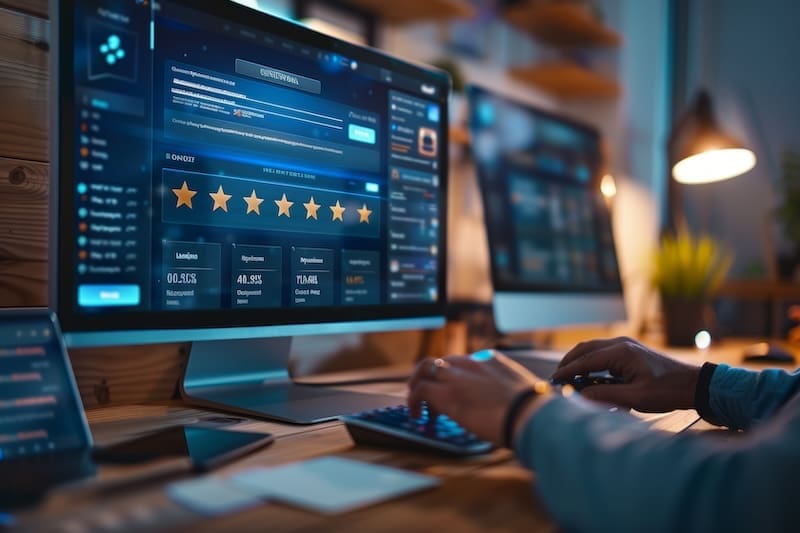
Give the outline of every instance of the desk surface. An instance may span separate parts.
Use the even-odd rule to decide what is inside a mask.
[[[41,505],[18,516],[24,529],[40,531],[133,531],[143,529],[184,529],[190,526],[193,531],[250,530],[256,527],[277,531],[309,531],[323,528],[327,531],[398,530],[430,530],[445,528],[455,531],[512,530],[557,530],[532,488],[532,474],[516,463],[509,451],[499,450],[485,457],[465,460],[450,459],[429,455],[355,446],[340,422],[308,426],[297,426],[261,421],[244,421],[226,427],[237,430],[270,432],[277,436],[274,444],[217,471],[222,476],[256,466],[271,466],[328,454],[413,470],[438,476],[443,480],[440,487],[351,513],[330,517],[323,516],[276,503],[267,503],[245,512],[214,519],[200,516],[172,502],[164,493],[165,479],[131,486],[130,477],[142,475],[140,468],[102,468],[98,477],[78,487],[58,492]],[[178,401],[164,404],[134,405],[90,410],[87,414],[97,444],[104,445],[172,424],[213,423],[220,414],[187,407]],[[679,358],[699,362],[707,359],[734,362],[741,350],[731,344],[715,353],[690,350],[670,352]],[[404,383],[362,385],[351,389],[397,395],[400,403],[404,394]],[[653,422],[658,428],[675,430],[686,423],[686,415],[677,414]],[[168,477],[169,481],[180,479],[177,475]]]

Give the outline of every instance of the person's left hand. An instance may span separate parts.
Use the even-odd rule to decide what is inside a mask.
[[[414,418],[420,416],[421,402],[425,402],[431,412],[445,414],[479,437],[500,446],[504,444],[503,426],[506,413],[515,396],[525,388],[529,388],[541,380],[520,365],[495,350],[490,360],[476,361],[467,356],[449,356],[436,360],[428,358],[418,364],[409,381],[408,405]]]

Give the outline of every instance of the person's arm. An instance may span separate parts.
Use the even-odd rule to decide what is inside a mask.
[[[777,369],[769,369],[755,371],[732,367],[723,364],[711,369],[708,385],[707,404],[701,400],[697,406],[699,411],[708,422],[736,429],[747,429],[752,426],[763,422],[771,417],[792,397],[800,391],[800,368],[792,373]],[[701,381],[699,388],[706,386]],[[700,390],[698,396],[703,396]]]
[[[800,396],[795,396],[779,414],[757,431],[724,441],[700,434],[674,435],[650,430],[638,420],[626,414],[612,413],[576,395],[569,398],[554,398],[538,406],[530,417],[522,423],[515,439],[515,449],[520,460],[535,472],[535,488],[558,523],[571,531],[784,531],[796,528],[800,521],[800,508],[795,501],[800,458]]]
[[[568,379],[573,376],[608,370],[615,376],[622,378],[623,384],[590,386],[582,391],[584,396],[591,399],[648,412],[657,412],[694,408],[709,422],[737,429],[745,429],[774,415],[785,402],[800,390],[800,371],[790,374],[782,370],[770,369],[758,372],[722,365],[717,366],[708,363],[701,368],[672,359],[652,350],[631,338],[620,338],[595,340],[579,344],[564,357],[553,377],[557,379]]]
[[[408,405],[417,414],[423,401],[434,411],[447,414],[472,432],[500,446],[505,445],[509,422],[515,422],[512,442],[521,461],[535,471],[535,487],[559,524],[572,531],[671,531],[790,530],[800,525],[800,507],[794,502],[800,463],[800,394],[793,396],[758,429],[746,434],[731,433],[728,442],[697,434],[673,435],[649,430],[645,424],[626,414],[608,412],[606,408],[576,395],[566,398],[544,394],[530,396],[529,390],[541,380],[501,354],[483,362],[456,356],[420,362],[409,383]],[[599,385],[586,388],[583,393],[614,394],[618,402],[634,402],[655,411],[692,407],[701,371],[660,355],[628,339],[583,344],[561,370],[585,357],[626,379],[624,385]],[[518,412],[515,408],[521,393],[530,399]],[[709,391],[716,401],[721,400],[712,382]]]

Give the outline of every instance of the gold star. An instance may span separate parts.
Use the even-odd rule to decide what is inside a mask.
[[[247,206],[246,214],[253,212],[260,216],[260,205],[264,200],[257,197],[254,189],[249,197],[243,197],[244,201],[246,202]]]
[[[285,192],[280,200],[273,200],[278,207],[278,217],[284,214],[290,219],[290,209],[294,202],[290,202],[287,198]]]
[[[177,189],[172,189],[172,192],[177,196],[177,200],[176,209],[184,205],[191,209],[193,208],[192,203],[192,199],[197,193],[197,191],[193,191],[189,189],[186,181],[183,181],[181,188]]]
[[[368,209],[367,208],[366,204],[362,204],[362,208],[356,210],[359,214],[360,219],[358,223],[369,223],[369,217],[372,213],[372,211]]]
[[[232,196],[225,193],[222,186],[220,185],[216,193],[209,193],[209,195],[214,201],[212,212],[220,208],[226,212],[228,211],[227,204],[228,201]]]
[[[346,209],[340,205],[339,199],[334,206],[329,206],[333,213],[332,221],[336,221],[337,219],[343,222],[343,214]]]
[[[307,211],[306,219],[313,218],[318,221],[317,211],[321,205],[315,203],[313,196],[311,196],[310,201],[303,204]]]

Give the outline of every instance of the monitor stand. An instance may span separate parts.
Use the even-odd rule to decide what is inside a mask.
[[[182,397],[191,404],[249,416],[299,424],[309,424],[333,420],[341,415],[403,403],[400,397],[355,392],[324,386],[295,384],[289,374],[289,359],[292,342],[292,337],[193,342],[185,373],[180,385]]]

